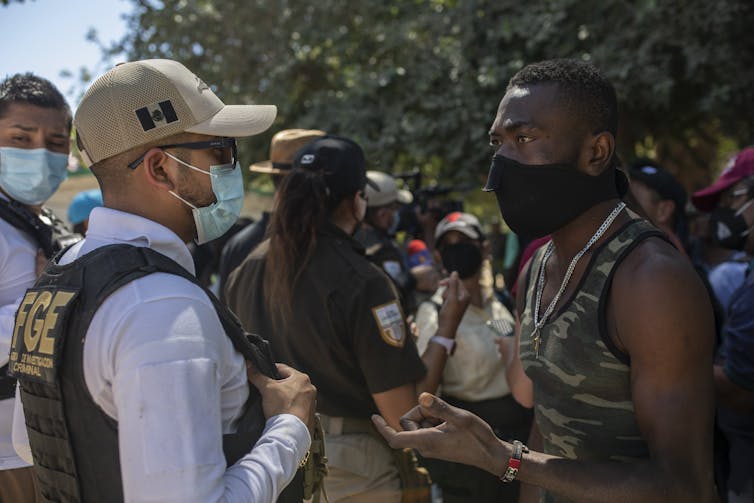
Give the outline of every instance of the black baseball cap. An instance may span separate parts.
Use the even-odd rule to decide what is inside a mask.
[[[336,200],[352,195],[361,190],[368,184],[378,192],[380,188],[368,179],[366,172],[365,159],[363,151],[359,145],[350,139],[333,135],[326,135],[312,141],[298,151],[294,160],[293,167],[322,173],[332,198]]]
[[[632,180],[638,180],[659,194],[661,198],[674,201],[678,209],[682,211],[685,208],[687,197],[686,191],[683,187],[673,175],[652,161],[645,159],[639,159],[630,163],[629,173]]]

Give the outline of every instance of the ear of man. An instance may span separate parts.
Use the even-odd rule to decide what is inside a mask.
[[[175,190],[175,185],[174,181],[177,173],[170,173],[167,167],[167,161],[171,159],[166,155],[164,151],[158,148],[151,148],[145,155],[142,164],[142,172],[133,174],[137,177],[142,179],[149,186],[166,191]]]
[[[180,133],[135,147],[124,152],[100,161],[90,167],[100,186],[105,201],[128,190],[136,173],[143,167],[143,163],[138,165],[135,169],[128,168],[128,164],[140,156],[161,145],[181,143],[191,141],[193,137],[190,133]]]
[[[606,169],[610,168],[615,151],[615,138],[612,133],[605,131],[592,135],[587,136],[582,144],[580,165],[585,167],[585,172],[591,175],[596,176],[600,174]]]

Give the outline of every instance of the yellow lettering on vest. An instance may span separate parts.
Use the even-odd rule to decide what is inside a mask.
[[[32,352],[36,350],[40,338],[42,334],[42,328],[44,324],[44,320],[38,314],[43,314],[49,305],[52,298],[52,293],[48,291],[42,291],[37,298],[29,312],[30,320],[25,323],[24,334],[24,343],[28,352]]]
[[[52,354],[54,349],[54,338],[49,335],[51,331],[55,329],[58,321],[58,309],[66,306],[75,294],[72,292],[59,291],[55,295],[47,311],[44,322],[39,345],[39,353]]]
[[[36,298],[37,292],[30,291],[25,294],[16,314],[14,331],[11,343],[11,347],[14,348],[16,343],[17,337],[20,332],[24,328],[29,310]]]

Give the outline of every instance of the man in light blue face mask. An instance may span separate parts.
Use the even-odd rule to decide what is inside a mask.
[[[21,297],[38,277],[37,267],[58,249],[61,243],[55,238],[71,234],[43,203],[54,193],[66,175],[70,145],[71,112],[63,96],[48,80],[27,73],[14,75],[0,82],[0,501],[13,501],[24,502],[36,500],[32,468],[14,452],[11,440],[11,429],[14,406],[13,397],[16,381],[7,375],[9,348],[11,342],[13,319]]]
[[[315,392],[306,375],[272,361],[264,339],[246,334],[230,311],[198,283],[187,242],[205,243],[224,234],[240,215],[244,192],[235,138],[256,135],[268,129],[276,117],[276,107],[267,105],[225,105],[203,81],[175,60],[147,60],[120,64],[95,81],[82,98],[74,119],[79,150],[100,184],[104,205],[91,211],[86,238],[49,263],[35,287],[26,294],[16,317],[15,332],[33,334],[32,321],[45,318],[43,343],[19,336],[11,347],[11,369],[19,379],[25,417],[13,422],[18,448],[50,462],[39,472],[40,484],[48,498],[81,501],[213,501],[226,500],[274,502],[291,481],[307,453]],[[41,397],[52,397],[56,407],[42,406]],[[293,484],[283,494],[304,490]],[[65,432],[46,425],[65,424]],[[41,362],[48,365],[36,367],[26,362]],[[52,436],[56,442],[38,440]]]

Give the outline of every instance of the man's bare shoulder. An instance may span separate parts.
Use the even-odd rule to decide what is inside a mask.
[[[713,338],[714,332],[712,309],[709,297],[700,277],[687,258],[668,242],[658,238],[648,238],[635,247],[617,269],[611,291],[612,307],[615,325],[621,342],[628,350],[648,347],[660,341],[671,342],[667,339],[684,340],[690,337],[694,339],[704,339],[703,345]]]
[[[616,271],[615,276],[615,286],[619,288],[627,287],[632,289],[638,287],[654,289],[659,288],[673,287],[679,281],[690,281],[702,287],[701,281],[689,260],[670,243],[657,237],[650,237],[640,242],[629,253]],[[664,280],[675,280],[670,284],[664,284]]]

